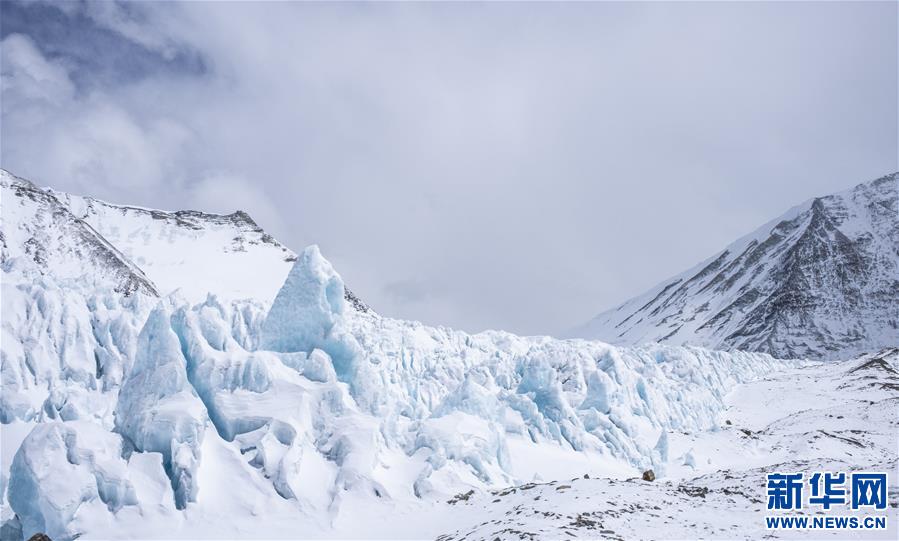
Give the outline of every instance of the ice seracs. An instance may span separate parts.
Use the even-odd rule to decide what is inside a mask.
[[[260,348],[285,353],[306,353],[311,356],[305,360],[304,371],[313,378],[327,378],[327,372],[334,372],[336,377],[347,382],[353,382],[356,361],[361,355],[358,344],[340,324],[346,312],[345,289],[343,281],[328,261],[322,257],[318,246],[312,245],[304,250],[295,264],[277,295],[267,315],[261,331]]]
[[[77,515],[114,513],[124,506],[138,504],[134,488],[127,478],[126,462],[122,457],[122,439],[91,422],[74,422],[50,422],[37,425],[24,440],[16,453],[11,466],[8,491],[10,504],[19,517],[24,539],[30,538],[34,533],[45,533],[53,539],[62,541],[76,538],[83,533],[72,524]]]
[[[119,392],[115,413],[115,427],[139,452],[158,452],[162,454],[163,464],[172,484],[176,507],[184,508],[188,502],[196,500],[198,488],[195,478],[200,461],[200,450],[208,418],[206,409],[187,377],[187,365],[178,335],[172,329],[170,309],[164,299],[151,313],[139,336],[136,358]]]
[[[461,491],[443,511],[455,522],[436,538],[449,540],[508,539],[619,538],[623,539],[766,538],[844,539],[850,537],[893,540],[897,535],[896,519],[899,496],[890,487],[888,508],[873,514],[887,519],[887,530],[849,531],[841,529],[796,531],[767,529],[764,518],[766,475],[775,472],[818,472],[894,472],[899,466],[895,443],[899,440],[899,416],[895,415],[899,394],[899,348],[894,347],[841,362],[814,363],[773,373],[741,386],[727,396],[716,427],[706,431],[664,431],[656,447],[653,472],[667,471],[652,483],[633,475],[625,479],[592,476],[571,476],[468,494]],[[836,505],[830,509],[830,514],[863,516],[872,514],[870,509]],[[828,515],[820,506],[805,504],[795,514],[808,517]]]
[[[523,483],[581,476],[627,478],[652,467],[664,484],[666,474],[679,475],[689,450],[683,435],[717,433],[731,390],[806,363],[761,354],[658,345],[618,347],[595,341],[524,337],[496,331],[475,334],[382,317],[359,307],[317,247],[308,247],[289,266],[267,300],[235,298],[234,290],[197,294],[122,288],[122,277],[140,275],[115,272],[84,281],[47,258],[43,267],[23,248],[9,249],[3,266],[0,418],[6,530],[54,532],[61,539],[82,535],[113,539],[138,530],[146,538],[171,536],[173,529],[185,537],[296,536],[370,537],[368,526],[396,513],[407,519],[383,525],[386,537],[419,537],[458,528],[440,524],[444,503],[460,493],[481,495]],[[141,219],[121,256],[138,261],[153,254],[139,238],[174,238],[178,250],[189,245],[187,231],[197,231],[196,242],[206,242],[213,222],[232,232],[232,224],[197,215],[135,211],[92,203],[95,212],[79,208],[76,220]],[[25,243],[27,238],[6,232],[35,217],[19,211],[7,219],[4,193],[4,240]],[[78,245],[80,228],[65,227],[53,242]],[[151,274],[173,272],[158,283],[177,284],[178,271],[151,264]],[[696,444],[692,462],[701,471],[709,459]],[[41,480],[64,478],[71,472],[72,483],[62,488]],[[22,205],[32,213],[44,215],[46,207]],[[71,251],[75,261],[88,252]]]
[[[14,271],[2,274],[0,301],[2,308],[2,323],[0,327],[2,392],[0,396],[0,422],[31,421],[44,418],[67,420],[95,418],[100,421],[116,406],[105,393],[117,390],[135,357],[137,336],[150,308],[158,301],[154,297],[138,292],[125,296],[111,284],[96,288],[57,284],[50,276],[23,277]]]
[[[329,262],[322,257],[318,246],[313,245],[304,250],[290,272],[275,298],[262,329],[260,348],[282,352],[310,352],[317,347],[321,347],[328,339],[335,324],[344,312],[344,283]]]
[[[403,506],[442,501],[462,488],[500,487],[545,476],[638,472],[659,462],[657,441],[664,430],[700,430],[714,426],[726,392],[736,385],[793,363],[758,354],[712,352],[696,348],[665,347],[617,348],[598,342],[520,337],[499,331],[472,335],[347,309],[339,275],[313,246],[304,251],[269,311],[256,302],[224,302],[212,295],[196,305],[177,295],[118,304],[100,294],[73,291],[66,302],[84,307],[82,318],[93,332],[72,335],[48,326],[39,310],[38,328],[10,321],[11,336],[49,344],[57,331],[78,343],[85,369],[80,373],[51,362],[57,351],[54,347],[31,348],[32,355],[41,355],[48,374],[39,379],[26,369],[15,374],[51,406],[24,416],[19,408],[3,412],[5,418],[39,427],[54,419],[81,419],[121,442],[129,483],[156,464],[171,494],[163,504],[136,488],[138,516],[195,510],[209,520],[228,521],[212,478],[243,479],[252,498],[275,510],[289,508],[340,523],[373,500]],[[113,532],[131,511],[78,507],[62,528],[73,532],[85,517]],[[17,499],[11,507],[23,521],[41,521],[36,509]],[[31,286],[55,298],[60,291],[44,284]],[[146,454],[159,456],[156,462],[140,459]]]

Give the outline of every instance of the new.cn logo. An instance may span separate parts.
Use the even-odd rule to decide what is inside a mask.
[[[858,472],[848,475],[844,472],[815,472],[806,479],[803,473],[772,473],[767,475],[767,510],[789,511],[803,509],[805,504],[829,511],[836,506],[849,507],[853,510],[863,509],[876,511],[886,509],[888,505],[887,487],[888,483],[887,474],[883,472]],[[767,528],[814,529],[818,528],[829,529],[837,528],[882,529],[886,527],[886,516],[817,516],[813,517],[777,515],[766,517]],[[802,497],[807,485],[808,489],[807,498]]]

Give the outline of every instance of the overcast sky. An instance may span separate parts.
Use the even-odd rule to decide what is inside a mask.
[[[897,3],[521,3],[485,4],[138,3],[3,3],[2,8],[2,167],[41,184],[117,202],[169,209],[192,208],[220,212],[244,209],[294,251],[316,242],[354,290],[381,313],[476,331],[494,327],[527,334],[560,332],[694,264],[797,203],[895,171],[897,167]]]

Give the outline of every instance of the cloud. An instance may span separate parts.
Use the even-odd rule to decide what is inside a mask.
[[[112,99],[100,94],[79,96],[65,66],[44,56],[28,37],[12,33],[2,40],[3,80],[3,161],[13,163],[12,170],[23,169],[37,180],[73,190],[113,199],[146,196],[147,192],[179,185],[175,164],[185,158],[180,153],[191,138],[190,130],[168,117],[140,118]]]
[[[97,26],[111,30],[119,34],[124,38],[146,48],[163,53],[167,58],[171,59],[177,54],[178,44],[174,42],[164,29],[154,25],[149,19],[139,5],[112,1],[91,1],[73,5],[81,8],[84,14],[95,22]],[[76,7],[71,7],[68,8],[70,16]]]
[[[896,169],[896,5],[891,3],[572,3],[552,4],[84,3],[64,8],[3,2],[5,40],[11,27],[34,40],[32,50],[12,42],[11,53],[23,63],[64,77],[46,89],[22,67],[7,80],[5,42],[1,162],[16,173],[56,187],[148,206],[230,212],[241,205],[294,250],[317,242],[354,290],[383,313],[476,330],[490,327],[530,333],[559,331],[686,268],[796,203]]]
[[[45,144],[57,159],[47,164],[58,169],[58,173],[49,173],[56,178],[66,172],[82,190],[114,189],[124,197],[132,191],[155,190],[174,184],[169,160],[178,157],[180,147],[191,134],[176,122],[166,119],[157,119],[144,123],[117,106],[105,103],[80,103],[76,115],[57,117],[58,126],[50,132]]]
[[[29,37],[19,34],[11,34],[3,39],[0,49],[2,65],[2,85],[4,114],[12,112],[16,109],[28,107],[33,101],[44,102],[52,106],[59,106],[74,95],[74,86],[65,67],[46,59]]]
[[[279,209],[260,186],[246,179],[228,173],[218,172],[212,172],[188,188],[185,206],[189,208],[202,209],[206,211],[222,214],[229,214],[237,210],[244,210],[254,217],[265,217],[264,228],[272,234],[281,238],[286,235],[287,229],[281,218]]]
[[[432,296],[433,292],[429,290],[428,286],[420,281],[409,279],[410,280],[395,281],[388,283],[384,286],[384,293],[396,300],[396,302],[405,304],[426,302]]]

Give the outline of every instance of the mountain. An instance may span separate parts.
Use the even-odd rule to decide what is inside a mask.
[[[114,272],[121,283],[116,287],[130,291],[139,287],[155,295],[164,295],[176,290],[189,301],[201,302],[211,290],[224,299],[252,298],[265,304],[270,304],[296,259],[296,254],[263,230],[243,211],[222,215],[186,210],[171,212],[110,203],[93,198],[39,187],[0,169],[3,194],[3,216],[11,225],[3,228],[3,234],[10,237],[4,244],[4,260],[26,254],[34,261],[34,271],[57,277],[87,277],[90,281]],[[371,309],[347,288],[346,297],[356,310],[366,311]],[[43,257],[66,258],[68,262],[39,262]]]
[[[691,344],[716,349],[766,352],[780,358],[838,359],[899,344],[899,206],[897,194],[898,172],[838,193],[813,199],[795,207],[696,266],[665,281],[649,291],[599,315],[570,334],[624,345],[655,341],[672,345]]]
[[[54,194],[36,187],[33,183],[0,170],[0,201],[2,205],[0,216],[0,263],[5,273],[18,272],[32,276],[48,276],[60,281],[94,285],[105,284],[126,295],[139,292],[154,296],[158,295],[156,286],[150,278],[124,254],[95,230],[91,225],[73,214]]]
[[[3,261],[0,272],[0,539],[24,540],[40,531],[59,541],[87,538],[432,538],[445,531],[449,538],[615,537],[617,530],[633,537],[689,537],[692,525],[703,524],[728,537],[758,529],[760,469],[791,461],[789,467],[894,471],[896,350],[839,365],[777,359],[767,354],[654,344],[623,348],[596,341],[519,336],[495,331],[474,334],[381,316],[355,303],[337,271],[313,245],[294,256],[240,213],[225,216],[125,207],[39,188],[4,174],[2,200]],[[647,468],[659,474],[654,486],[637,480]]]
[[[241,213],[223,216],[188,211],[166,212],[118,205],[44,189],[5,173],[2,197],[3,254],[0,335],[0,511],[4,538],[25,539],[40,531],[62,541],[79,537],[118,538],[137,531],[143,537],[232,537],[254,534],[258,537],[312,536],[368,537],[365,525],[398,512],[414,515],[437,508],[459,491],[496,489],[537,479],[578,474],[632,476],[649,467],[662,467],[659,436],[673,430],[702,431],[716,426],[725,395],[739,385],[796,364],[761,354],[663,346],[618,348],[599,342],[518,336],[502,332],[468,333],[380,316],[354,302],[338,273],[313,245],[296,257]],[[438,523],[409,533],[421,538]]]
[[[256,224],[245,212],[239,211],[226,215],[221,215],[192,211],[169,212],[130,206],[112,204],[89,197],[84,197],[53,191],[54,195],[77,217],[87,223],[150,276],[164,295],[178,289],[187,298],[199,303],[210,289],[227,298],[254,298],[270,303],[297,256]]]

